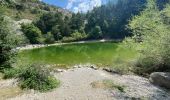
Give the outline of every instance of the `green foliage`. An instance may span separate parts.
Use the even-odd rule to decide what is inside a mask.
[[[15,19],[17,20],[21,19],[21,12],[17,12],[19,13],[16,13]]]
[[[14,28],[13,30],[13,25],[12,21],[10,21],[11,19],[0,15],[0,70],[3,70],[4,68],[8,68],[12,66],[12,64],[15,60],[14,61],[15,57],[16,53],[17,55],[17,51],[15,50],[14,50],[20,42],[19,36],[15,34],[17,33],[16,32]]]
[[[102,37],[103,34],[102,33],[100,26],[95,26],[94,30],[93,28],[92,31],[90,33],[90,37],[97,39]]]
[[[132,31],[134,35],[134,37],[133,37],[136,42],[140,42],[142,45],[140,52],[141,54],[137,62],[136,61],[137,71],[138,73],[142,74],[143,72],[148,73],[155,71],[169,71],[170,69],[170,52],[169,54],[170,48],[170,39],[169,32],[170,32],[169,20],[170,16],[168,16],[169,10],[170,12],[169,5],[164,9],[161,11],[159,11],[155,2],[155,0],[148,0],[148,6],[139,16],[135,16],[130,22],[129,27]]]
[[[14,78],[18,77],[18,76],[21,71],[20,69],[12,68],[8,68],[10,69],[5,69],[3,73],[4,75],[4,77],[2,78],[7,79]]]
[[[79,41],[87,38],[87,35],[84,33],[79,33],[77,30],[73,33],[72,33],[70,37],[63,37],[62,41],[67,42],[75,41]]]
[[[25,35],[32,45],[33,44],[37,44],[45,42],[44,41],[44,39],[40,30],[38,29],[40,28],[38,28],[32,24],[23,24],[22,26],[22,30]]]
[[[60,82],[53,77],[50,73],[50,70],[46,68],[47,67],[40,64],[33,64],[31,65],[30,65],[14,68],[5,69],[3,73],[4,73],[4,77],[2,78],[6,79],[13,78],[17,78],[21,79],[19,81],[19,86],[24,89],[27,88],[25,89],[30,89],[39,90],[40,92],[44,92],[50,90],[59,86]]]
[[[0,13],[2,16],[5,12],[5,10],[6,8],[2,6],[0,6]]]
[[[51,76],[50,72],[45,66],[38,64],[34,64],[32,65],[28,65],[28,66],[23,68],[19,75],[20,81],[20,85],[22,88],[31,89],[38,90],[42,92],[44,92],[50,90],[59,86],[60,82],[53,77]]]
[[[72,30],[75,31],[76,30],[81,31],[83,27],[84,28],[85,27],[84,23],[85,19],[85,16],[83,14],[79,13],[75,14],[72,14],[72,16],[70,20],[70,23],[69,23]]]
[[[86,33],[91,34],[91,30],[93,30],[96,26],[100,26],[102,33],[103,33],[102,38],[112,38],[117,39],[117,38],[121,39],[125,37],[125,36],[129,36],[130,34],[128,30],[127,31],[125,27],[128,23],[128,20],[132,18],[133,14],[134,15],[140,14],[138,13],[145,8],[145,6],[146,0],[108,0],[111,2],[109,2],[105,5],[100,6],[102,7],[98,7],[87,13],[86,18],[87,16],[87,23],[85,28],[86,32]],[[98,37],[97,35],[96,37]]]
[[[75,14],[73,14],[71,18],[67,16],[65,16],[61,13],[57,12],[58,13],[54,12],[44,13],[36,22],[33,23],[45,34],[45,38],[46,37],[50,36],[46,33],[50,32],[51,32],[51,33],[56,41],[58,41],[62,39],[64,41],[73,41],[80,40],[88,37],[85,35],[84,26],[85,28],[84,22],[84,18],[83,14],[79,13]],[[47,40],[49,40],[48,38]]]
[[[39,27],[40,30],[44,33],[50,32],[52,30],[52,26],[53,27],[57,25],[59,25],[59,26],[63,24],[63,18],[62,20],[63,16],[62,13],[58,12],[57,13],[51,12],[47,13],[46,13],[41,16],[35,23],[36,26]]]
[[[76,30],[75,32],[71,34],[71,38],[72,37],[76,40],[81,40],[87,37],[88,36],[84,33],[80,33]]]
[[[54,25],[51,31],[51,32],[53,35],[55,40],[57,40],[57,41],[62,39],[61,31],[60,30],[59,25],[55,25],[55,27]]]
[[[41,9],[37,8],[32,8],[31,11],[32,14],[41,14],[42,13]]]
[[[51,33],[52,32],[47,32],[49,33],[45,34],[45,43],[50,44],[55,42],[54,37]]]

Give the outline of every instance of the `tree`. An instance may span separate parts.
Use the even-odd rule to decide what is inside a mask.
[[[12,25],[14,24],[10,21],[10,19],[1,15],[0,16],[0,70],[2,71],[4,69],[12,67],[12,64],[15,60],[14,59],[17,53],[17,52],[18,51],[14,50],[20,42],[19,36],[17,36],[15,30],[14,30]]]
[[[169,54],[170,48],[170,35],[169,37],[170,31],[170,25],[165,22],[170,22],[170,16],[168,16],[170,11],[170,6],[167,6],[163,11],[159,11],[159,10],[155,1],[156,0],[148,0],[148,4],[146,9],[138,16],[136,16],[130,21],[129,26],[129,27],[132,31],[134,35],[134,37],[133,37],[136,42],[140,42],[142,45],[140,54],[141,54],[138,61],[137,66],[140,69],[139,72],[142,73],[144,72],[149,73],[153,71],[166,71],[170,70],[170,52]]]
[[[71,21],[70,22],[70,26],[73,31],[76,30],[80,31],[82,28],[83,26],[84,28],[84,15],[80,13],[76,13],[78,14],[72,14]]]
[[[35,23],[35,24],[44,34],[51,31],[53,29],[51,28],[57,25],[59,25],[59,26],[63,24],[63,17],[62,13],[58,12],[48,12],[50,13],[46,13],[41,16]]]
[[[25,35],[32,45],[33,44],[37,44],[45,42],[44,41],[44,39],[40,30],[39,29],[39,28],[32,24],[26,24],[24,25],[23,23],[22,28],[22,30]]]
[[[100,26],[101,29],[103,33],[103,37],[112,38],[117,39],[115,38],[119,38],[121,39],[125,37],[125,36],[129,36],[130,34],[128,30],[126,30],[125,26],[128,24],[128,20],[132,18],[133,15],[138,15],[140,11],[144,9],[145,7],[146,0],[117,0],[117,2],[114,1],[116,0],[108,0],[111,2],[109,2],[105,5],[103,5],[100,7],[95,8],[91,11],[86,14],[87,21],[86,28],[85,26],[86,33],[89,33],[90,35],[91,30],[92,30],[97,26],[95,25]],[[123,12],[125,13],[122,13]]]
[[[102,32],[100,26],[95,26],[95,27],[91,32],[90,37],[93,38],[97,39],[102,37]]]
[[[59,25],[56,25],[52,28],[51,33],[54,37],[54,39],[58,41],[59,40],[62,38],[61,31],[60,33]]]
[[[73,39],[78,41],[79,40],[83,39],[87,37],[85,33],[81,33],[76,30],[74,30],[76,31],[72,33],[71,36]]]

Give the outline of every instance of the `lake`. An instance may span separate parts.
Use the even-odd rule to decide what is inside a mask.
[[[129,48],[123,47],[121,43],[108,42],[102,43],[97,42],[95,43],[87,43],[69,44],[57,46],[52,46],[40,48],[29,50],[25,50],[20,52],[18,57],[19,59],[18,61],[21,63],[25,62],[30,63],[38,63],[51,64],[55,64],[63,66],[71,66],[81,64],[94,64],[98,66],[112,66],[117,63],[125,62],[133,59],[136,55],[136,51]]]

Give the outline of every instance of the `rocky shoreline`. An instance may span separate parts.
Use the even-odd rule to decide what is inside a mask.
[[[27,50],[39,48],[51,46],[63,45],[70,44],[77,44],[86,43],[90,43],[103,42],[117,42],[117,40],[107,40],[104,39],[100,40],[96,40],[82,41],[74,42],[64,43],[60,42],[52,44],[32,44],[34,45],[29,44],[25,46],[21,46],[16,48],[16,50]]]

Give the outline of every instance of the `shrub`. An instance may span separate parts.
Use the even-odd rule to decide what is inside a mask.
[[[12,67],[12,63],[15,62],[15,57],[17,53],[17,51],[16,50],[12,50],[16,48],[18,44],[20,44],[21,39],[19,37],[16,33],[16,31],[13,27],[13,24],[10,18],[5,17],[0,15],[0,70],[2,71],[3,69]]]
[[[23,4],[16,4],[16,9],[20,11],[24,11],[26,8],[27,7]]]
[[[27,37],[31,44],[37,44],[45,42],[44,41],[44,39],[40,30],[39,29],[39,28],[32,24],[22,24],[22,30],[26,37]]]
[[[62,36],[60,30],[59,25],[55,25],[54,27],[53,25],[51,32],[54,36],[54,39],[57,40],[57,41],[62,39]]]
[[[43,13],[42,17],[41,15],[40,17],[35,23],[36,26],[44,33],[50,32],[55,25],[62,25],[63,23],[62,15],[63,17],[62,13],[58,12],[49,12],[47,13]]]
[[[67,42],[77,41],[82,40],[88,37],[87,36],[85,33],[81,33],[77,31],[73,32],[75,33],[72,33],[70,37],[63,37],[62,41]]]
[[[33,8],[29,11],[33,14],[41,14],[42,12],[40,8]]]
[[[49,33],[45,34],[45,43],[50,44],[55,42],[54,36],[50,33],[52,32],[47,32]]]
[[[130,22],[129,27],[132,31],[134,35],[133,39],[141,45],[142,44],[140,52],[140,56],[136,64],[137,68],[136,68],[138,73],[141,74],[146,73],[150,73],[156,71],[170,71],[170,35],[169,37],[170,32],[169,23],[168,23],[170,19],[169,13],[170,11],[170,5],[167,5],[167,6],[164,10],[160,11],[157,8],[156,4],[154,0],[148,0],[148,6],[139,16],[135,16]]]
[[[5,69],[3,73],[4,75],[3,79],[4,78],[5,79],[16,78],[20,72],[20,70],[15,68],[8,68],[10,69]]]
[[[92,31],[90,33],[90,37],[93,38],[97,39],[102,37],[103,35],[102,31],[100,26],[95,26],[94,30],[93,28]]]
[[[20,84],[21,88],[31,89],[38,90],[42,92],[50,90],[57,87],[58,86],[60,82],[53,77],[52,76],[50,73],[50,72],[45,66],[38,64],[34,64],[23,68],[19,75],[20,81],[21,79]]]
[[[76,30],[75,32],[71,34],[71,38],[72,36],[75,40],[79,41],[77,40],[81,40],[87,37],[88,36],[84,33],[81,33]]]
[[[63,37],[62,40],[64,42],[69,42],[74,41],[74,38],[70,37]]]

